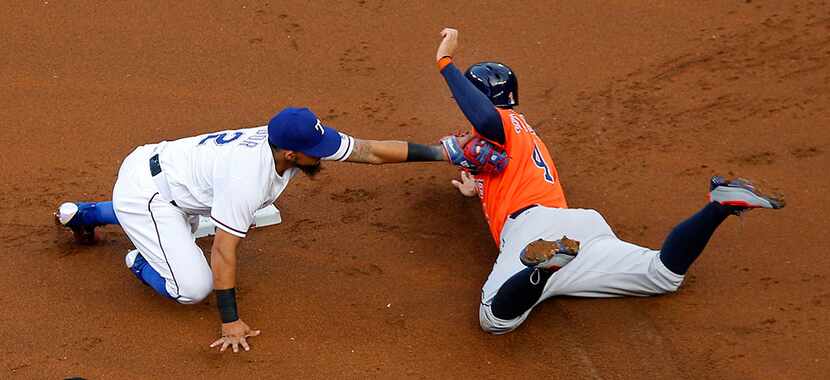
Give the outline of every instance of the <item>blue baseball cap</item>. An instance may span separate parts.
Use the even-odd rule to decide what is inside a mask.
[[[341,141],[340,135],[336,129],[324,126],[314,113],[307,108],[293,108],[289,107],[282,110],[271,119],[268,124],[268,139],[270,144],[279,148],[303,153],[311,157],[320,158],[331,156],[338,151]]]

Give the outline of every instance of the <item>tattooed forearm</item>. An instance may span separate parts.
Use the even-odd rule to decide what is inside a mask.
[[[384,141],[364,140],[356,139],[354,148],[347,161],[352,162],[376,164],[394,163],[398,163],[410,161],[442,161],[446,160],[444,151],[442,145],[425,145],[405,142],[403,141]]]
[[[356,139],[353,151],[346,161],[363,163],[378,164],[404,162],[406,158],[407,147],[406,142],[398,141],[386,141],[364,140]]]
[[[353,162],[367,163],[371,163],[370,159],[372,158],[371,153],[371,148],[369,142],[364,140],[356,140],[355,145],[351,154],[348,159],[348,161]]]

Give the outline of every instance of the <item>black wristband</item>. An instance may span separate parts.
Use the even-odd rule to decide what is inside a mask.
[[[408,162],[423,161],[444,161],[443,148],[439,145],[425,145],[408,142],[407,144],[408,148],[407,159]]]
[[[219,289],[215,290],[217,304],[222,322],[223,323],[230,323],[239,320],[237,309],[235,292],[235,288],[231,288],[229,289]]]

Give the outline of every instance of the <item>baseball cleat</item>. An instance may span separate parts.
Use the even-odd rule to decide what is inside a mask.
[[[729,180],[719,176],[711,177],[709,198],[711,202],[717,202],[723,205],[731,206],[739,208],[739,212],[756,208],[779,209],[785,207],[785,201],[779,196],[765,195],[747,179],[737,178]]]
[[[81,220],[81,215],[88,204],[80,203],[67,202],[60,205],[58,209],[54,214],[55,224],[66,227],[72,230],[75,239],[78,243],[88,245],[96,242],[95,226],[84,225]]]
[[[556,270],[564,266],[576,257],[578,253],[580,245],[579,241],[573,240],[563,236],[562,238],[552,242],[540,239],[529,244],[522,252],[520,256],[521,263],[531,268]]]
[[[128,269],[132,269],[138,259],[139,253],[138,249],[133,249],[126,254],[125,259],[125,263]],[[143,256],[142,259],[143,261]]]

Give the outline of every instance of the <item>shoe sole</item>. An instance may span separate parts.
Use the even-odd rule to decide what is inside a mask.
[[[66,202],[61,204],[58,209],[54,214],[57,223],[65,226],[72,220],[79,210],[79,208],[77,204],[70,202]]]
[[[555,251],[550,251],[548,254],[534,255],[529,254],[525,251],[520,257],[520,261],[526,266],[530,267],[534,267],[547,261],[551,259],[555,255]]]
[[[77,227],[67,226],[77,214],[79,207],[74,202],[65,202],[59,206],[59,209],[53,214],[55,223],[57,226],[70,229],[76,242],[83,245],[92,245],[96,243],[98,239],[94,228]]]
[[[126,254],[125,259],[125,263],[128,269],[132,269],[132,267],[134,264],[138,254],[138,250],[137,249],[133,249]]]
[[[574,253],[572,254],[555,250],[543,250],[533,253],[525,249],[520,256],[520,260],[525,266],[532,267],[545,267],[558,255],[570,257],[566,261],[575,257],[578,253],[580,245],[578,241],[563,237],[566,241],[563,243],[567,249]]]
[[[747,208],[756,208],[779,209],[784,207],[785,203],[783,199],[777,197],[762,195],[756,191],[741,187],[730,187],[726,185],[720,185],[710,192],[710,201],[714,201],[726,205]]]

